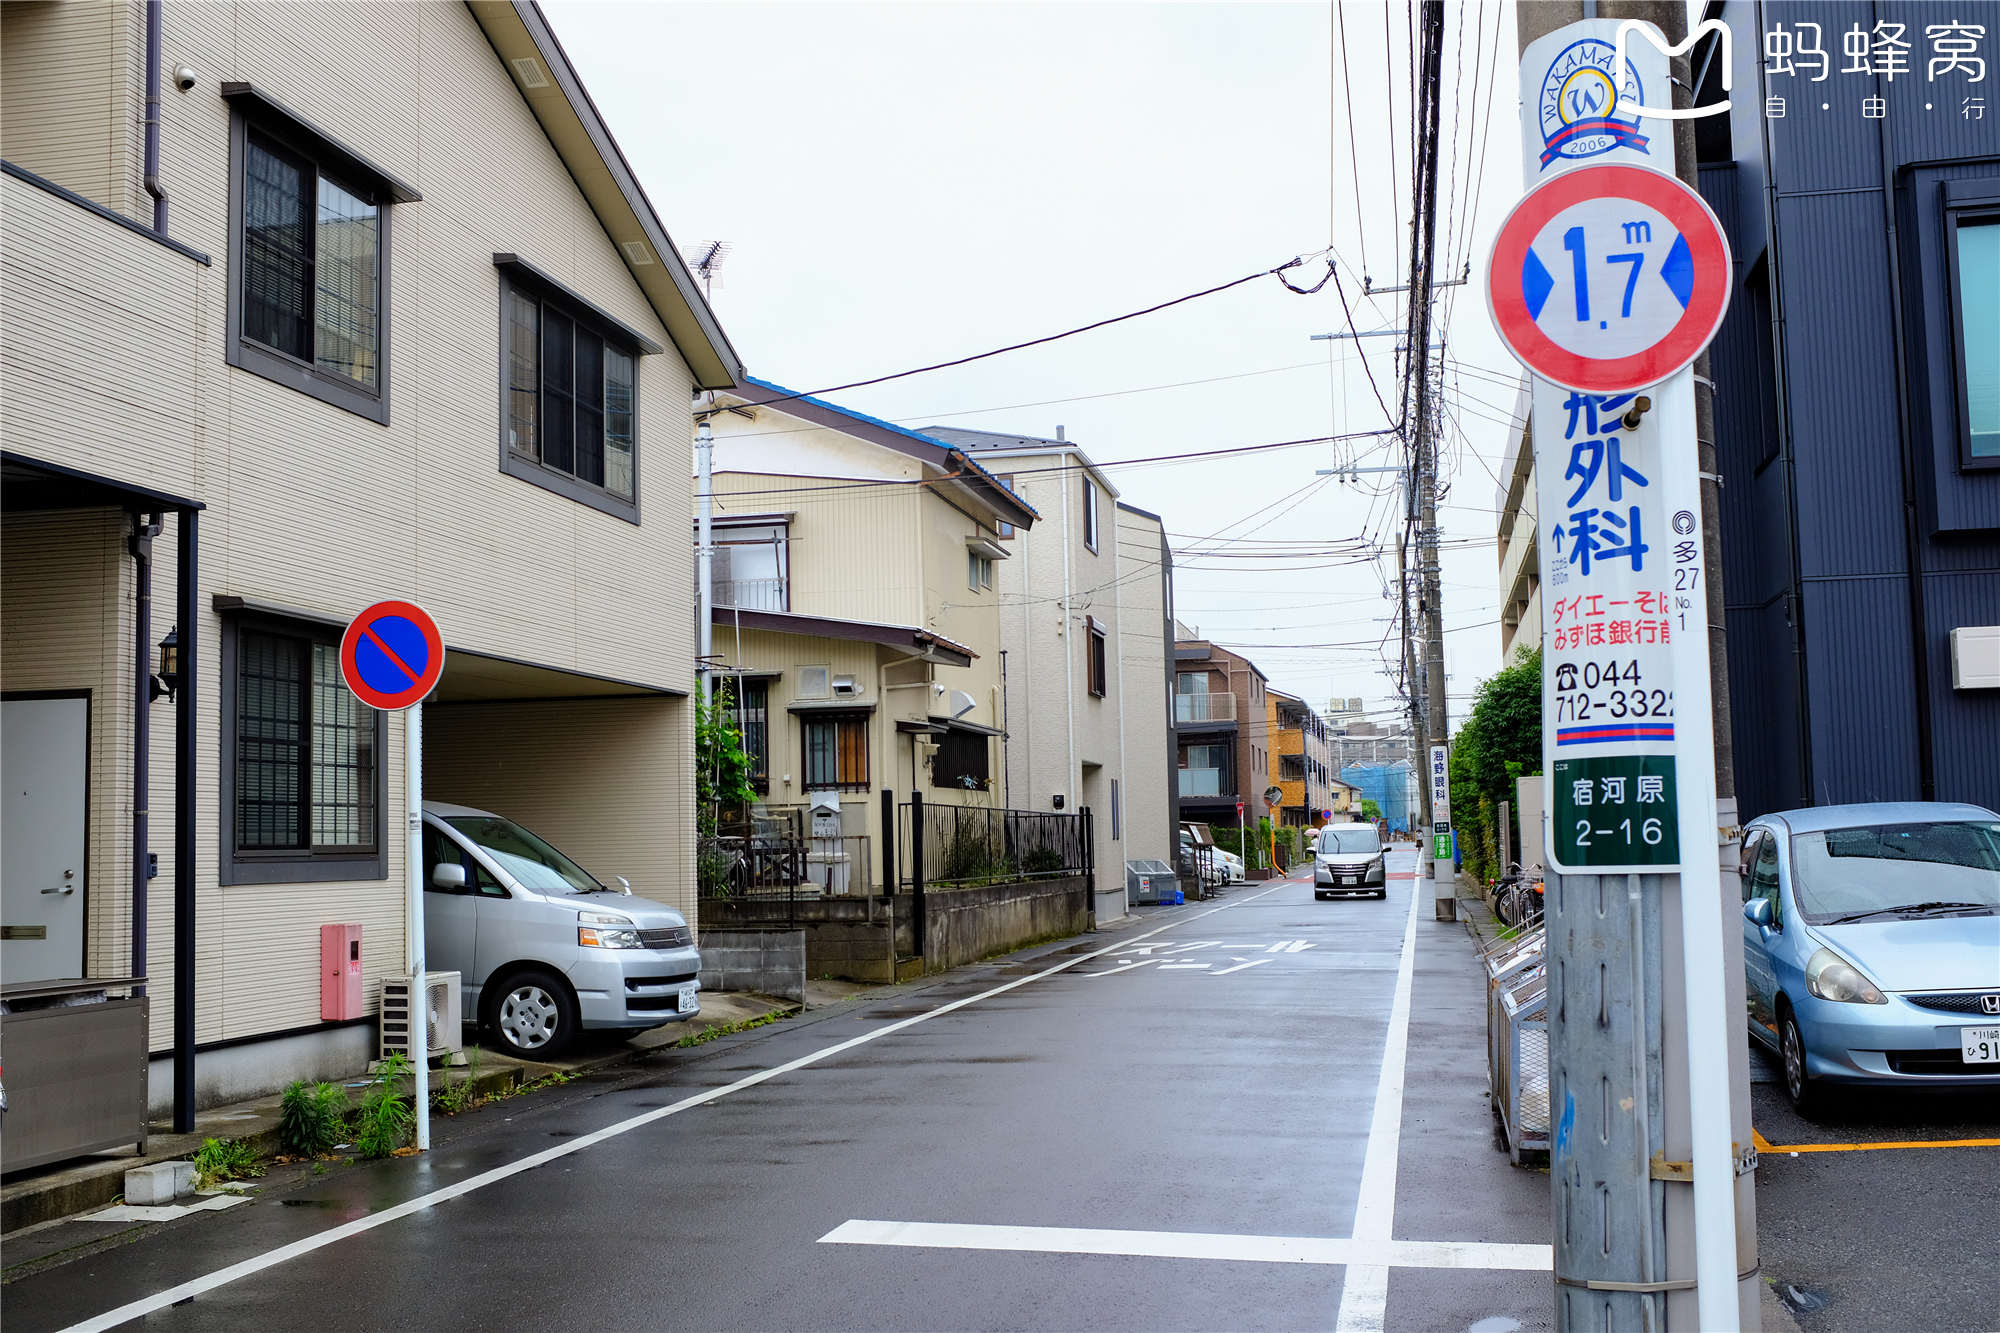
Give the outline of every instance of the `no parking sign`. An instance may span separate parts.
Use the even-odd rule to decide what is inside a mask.
[[[436,685],[444,665],[444,650],[438,626],[423,609],[409,602],[391,600],[374,604],[352,619],[342,638],[339,659],[342,676],[349,689],[366,704],[383,711],[399,711],[422,701]]]

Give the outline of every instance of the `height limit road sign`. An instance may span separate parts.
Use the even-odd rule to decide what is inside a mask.
[[[1488,274],[1488,300],[1495,327],[1513,355],[1538,377],[1573,390],[1596,394],[1620,394],[1656,385],[1691,364],[1716,333],[1726,312],[1731,284],[1729,247],[1715,216],[1698,194],[1673,176],[1636,166],[1582,167],[1549,179],[1523,197],[1501,227]]]
[[[399,711],[422,701],[436,685],[443,668],[445,655],[438,626],[422,608],[405,601],[379,601],[356,616],[343,635],[339,656],[343,678],[349,689],[363,702],[381,711]]]

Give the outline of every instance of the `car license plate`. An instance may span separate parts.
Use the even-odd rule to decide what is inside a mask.
[[[1965,1063],[2000,1063],[2000,1027],[1960,1028],[1962,1048],[1962,1058]]]
[[[678,1013],[689,1013],[698,1011],[697,991],[691,988],[682,990],[678,994]]]
[[[1343,885],[1353,886],[1361,883],[1360,878],[1355,876],[1344,876],[1341,881]]]

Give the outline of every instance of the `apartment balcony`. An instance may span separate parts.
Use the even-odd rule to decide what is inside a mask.
[[[781,612],[788,611],[787,579],[782,578],[718,580],[713,585],[714,604],[719,607]]]
[[[1175,696],[1175,716],[1177,724],[1187,725],[1218,724],[1227,725],[1235,723],[1237,715],[1235,694],[1225,693],[1179,694]]]
[[[1183,797],[1214,797],[1224,794],[1223,770],[1215,768],[1185,768],[1177,770],[1179,779],[1178,794]]]

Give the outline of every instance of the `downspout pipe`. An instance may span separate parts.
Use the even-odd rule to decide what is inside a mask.
[[[162,237],[168,235],[169,215],[169,200],[159,178],[161,109],[160,86],[162,54],[163,0],[146,0],[146,84],[144,162],[144,186],[154,202],[153,230]]]
[[[130,975],[143,978],[147,975],[149,858],[150,708],[154,683],[150,659],[152,580],[152,541],[163,530],[159,514],[134,514],[135,528],[128,545],[135,562],[135,594],[133,728],[132,885]],[[133,995],[144,995],[144,987],[134,987]]]
[[[1908,347],[1900,268],[1897,173],[1892,145],[1885,129],[1878,125],[1878,140],[1881,159],[1886,262],[1893,346],[1902,489],[1908,611],[1911,623],[1911,652],[1915,721],[1916,762],[1920,801],[1937,800],[1928,622],[1924,582],[1924,550],[1910,394]]]

